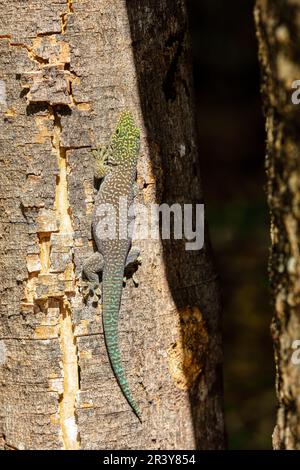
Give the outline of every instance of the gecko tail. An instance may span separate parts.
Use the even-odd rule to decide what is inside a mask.
[[[114,373],[122,392],[138,419],[142,422],[141,413],[131,393],[125,374],[121,359],[118,338],[118,321],[123,282],[123,270],[114,270],[111,268],[108,273],[103,272],[103,323],[104,335],[109,358]]]

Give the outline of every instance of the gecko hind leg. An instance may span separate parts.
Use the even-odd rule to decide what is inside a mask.
[[[104,265],[104,262],[102,254],[98,252],[94,252],[83,264],[82,271],[87,280],[87,282],[83,291],[84,298],[86,299],[90,296],[92,296],[92,302],[98,302],[101,296],[101,291],[98,273],[102,273]]]
[[[126,260],[124,274],[125,281],[126,283],[126,279],[131,278],[135,286],[137,286],[138,282],[136,278],[135,279],[135,274],[137,270],[140,263],[140,252],[137,248],[132,248],[129,252]]]
[[[140,255],[140,251],[138,249],[132,248],[129,252],[127,256],[125,267],[126,268],[131,264],[132,264],[139,260],[138,259]]]

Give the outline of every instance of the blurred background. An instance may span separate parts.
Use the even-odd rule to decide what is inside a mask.
[[[267,269],[269,252],[269,215],[266,203],[264,166],[265,136],[260,93],[260,77],[253,14],[254,0],[231,0],[230,4],[223,0],[188,0],[191,33],[192,37],[197,126],[198,126],[202,177],[205,194],[206,211],[217,267],[220,274],[223,292],[224,367],[225,407],[229,449],[272,449],[271,438],[276,418],[275,379],[274,361],[270,333],[271,311]]]

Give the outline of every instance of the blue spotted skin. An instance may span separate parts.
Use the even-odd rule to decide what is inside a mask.
[[[123,393],[136,415],[141,419],[140,411],[131,394],[122,365],[118,341],[118,322],[123,283],[124,271],[126,260],[131,244],[131,239],[119,239],[118,223],[119,219],[119,197],[126,197],[128,208],[133,201],[134,195],[133,188],[136,177],[136,171],[140,140],[140,130],[136,127],[131,112],[123,112],[106,151],[107,171],[96,197],[92,222],[93,235],[99,252],[103,255],[103,285],[102,289],[103,303],[103,323],[106,345],[112,368]],[[111,204],[115,210],[116,218],[117,237],[113,240],[101,238],[98,232],[101,225],[101,217],[97,213],[97,209],[100,205],[107,203]]]

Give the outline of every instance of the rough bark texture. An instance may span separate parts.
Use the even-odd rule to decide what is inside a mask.
[[[93,164],[90,148],[107,141],[120,112],[129,107],[142,127],[141,157],[138,166],[139,201],[149,205],[154,202],[185,203],[202,201],[192,104],[186,14],[183,0],[162,1],[84,0],[79,1],[3,0],[0,5],[0,108],[2,125],[0,131],[1,155],[1,251],[0,430],[3,448],[32,449],[222,448],[224,444],[221,375],[221,347],[219,327],[219,293],[208,245],[200,252],[185,252],[183,241],[144,240],[138,244],[142,255],[138,288],[129,281],[123,291],[120,321],[120,346],[129,383],[142,411],[144,422],[140,425],[121,393],[110,367],[102,335],[101,307],[84,303],[80,291],[82,261],[92,253],[93,245],[90,228],[94,195]]]
[[[279,403],[277,422],[273,436],[274,449],[300,449],[300,367],[292,359],[294,347],[298,345],[295,341],[300,339],[300,265],[299,242],[300,204],[300,168],[299,164],[300,152],[300,106],[292,104],[293,81],[300,79],[300,57],[299,53],[300,35],[300,0],[257,0],[255,14],[259,43],[260,61],[262,66],[263,78],[262,86],[266,117],[267,143],[267,157],[266,162],[268,183],[267,188],[268,198],[271,211],[271,240],[272,246],[270,264],[270,273],[275,313],[272,326],[277,370],[277,392]]]

